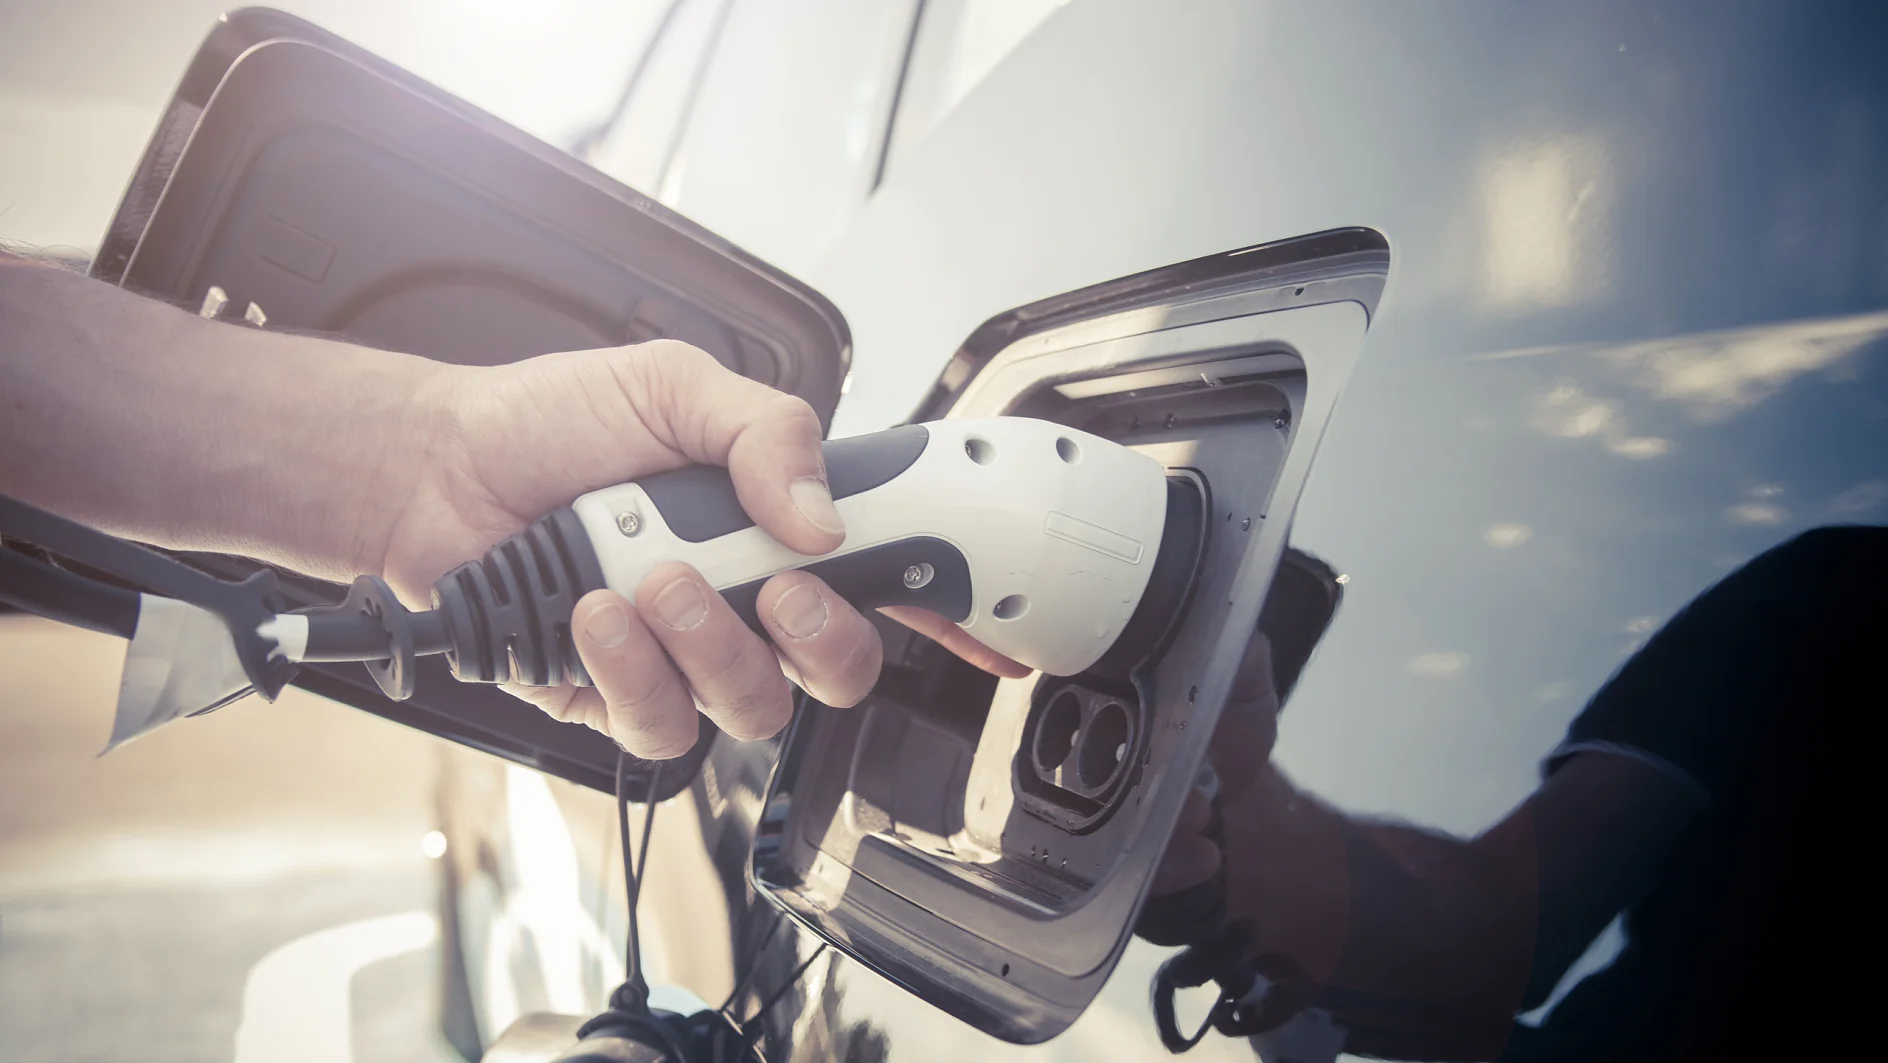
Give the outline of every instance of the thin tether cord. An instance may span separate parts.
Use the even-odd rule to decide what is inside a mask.
[[[647,866],[648,850],[657,803],[654,799],[659,790],[662,763],[657,761],[648,777],[644,794],[645,813],[641,843],[633,860],[630,841],[627,784],[628,752],[619,750],[616,775],[616,790],[620,836],[628,911],[625,968],[625,984],[634,987],[646,1001],[648,990],[641,973],[638,911],[642,878]]]
[[[641,970],[638,912],[641,888],[646,869],[662,766],[658,761],[650,772],[644,794],[645,813],[642,838],[632,858],[629,824],[628,773],[629,753],[619,752],[615,780],[620,844],[622,848],[628,915],[624,985],[617,990],[618,995],[628,992],[638,995],[635,1011],[647,1008],[648,989]],[[729,1010],[757,971],[758,961],[780,929],[789,919],[780,914],[756,950],[755,959],[718,1011],[742,1034],[739,1059],[761,1059],[757,1044],[765,1017],[799,982],[809,968],[829,947],[823,941],[766,1000],[746,1021],[736,1020]],[[621,1008],[630,1001],[612,999],[611,1008]],[[717,1056],[721,1040],[717,1035]]]
[[[751,1051],[758,1040],[763,1030],[762,1021],[768,1013],[800,980],[807,970],[827,949],[827,943],[822,941],[813,951],[775,991],[750,1018],[741,1023],[744,1051]]]
[[[788,921],[785,917],[776,913],[774,922],[754,952],[755,962],[751,963],[718,1010],[725,1014],[730,1014],[729,1010],[735,1003],[741,993],[746,989],[758,966],[758,959],[764,953],[780,929]]]

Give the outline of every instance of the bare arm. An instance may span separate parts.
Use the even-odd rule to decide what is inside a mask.
[[[804,554],[831,551],[845,534],[825,481],[819,420],[805,402],[740,377],[700,350],[673,342],[547,355],[493,368],[455,366],[334,341],[211,322],[67,272],[0,255],[0,492],[119,534],[166,547],[236,552],[334,580],[378,574],[416,605],[436,578],[579,494],[693,462],[726,465],[745,509],[774,537]],[[758,638],[692,567],[658,566],[630,599],[604,588],[584,596],[572,614],[573,639],[597,687],[512,688],[560,719],[589,724],[643,757],[671,757],[691,749],[698,733],[697,705],[736,738],[765,738],[785,724],[792,706],[782,661],[813,695],[832,705],[854,704],[876,680],[881,652],[876,629],[820,581],[804,572],[781,573],[763,587],[757,604],[774,646]]]
[[[378,570],[397,511],[390,501],[410,495],[419,466],[409,458],[425,443],[424,393],[436,367],[425,360],[313,337],[279,334],[219,324],[55,268],[0,255],[0,491],[124,536],[167,547],[237,552],[335,580]]]
[[[1304,969],[1320,1004],[1340,1013],[1355,1051],[1406,1058],[1487,1058],[1501,1051],[1514,1013],[1539,1005],[1597,932],[1655,878],[1713,801],[1762,815],[1823,817],[1832,798],[1823,778],[1790,779],[1791,772],[1826,772],[1821,746],[1880,703],[1881,598],[1888,585],[1888,530],[1869,525],[1814,528],[1766,551],[1694,598],[1618,670],[1570,725],[1545,784],[1492,828],[1472,840],[1346,816],[1298,789],[1269,763],[1277,711],[1238,711],[1244,702],[1230,700],[1214,738],[1215,766],[1238,786],[1222,790],[1224,829],[1219,848],[1198,834],[1209,812],[1197,801],[1162,865],[1167,890],[1210,877],[1223,848],[1229,909],[1252,930],[1260,950],[1290,956]],[[1751,823],[1754,852],[1793,878],[1798,855],[1825,843],[1767,840],[1772,824]],[[1263,668],[1241,679],[1263,687]]]
[[[1225,808],[1228,909],[1254,932],[1258,951],[1284,954],[1298,963],[1351,1030],[1352,1050],[1409,1058],[1472,1059],[1498,1055],[1516,1014],[1542,1002],[1568,966],[1649,878],[1701,806],[1689,788],[1639,761],[1601,753],[1577,755],[1504,819],[1476,838],[1459,838],[1403,824],[1350,818],[1300,789],[1269,765]]]

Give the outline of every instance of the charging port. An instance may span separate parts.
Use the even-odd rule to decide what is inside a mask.
[[[1140,700],[1131,687],[1100,688],[1080,681],[1039,683],[1015,762],[1015,785],[1023,809],[1073,833],[1083,833],[1100,825],[1117,809],[1139,762],[1144,716]]]

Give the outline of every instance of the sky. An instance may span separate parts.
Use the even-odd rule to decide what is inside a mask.
[[[194,51],[223,11],[240,5],[224,0],[8,0],[0,5],[0,241],[82,258],[95,249],[154,125]],[[608,113],[661,8],[661,0],[278,0],[273,4],[362,45],[546,140],[561,144],[592,120]]]

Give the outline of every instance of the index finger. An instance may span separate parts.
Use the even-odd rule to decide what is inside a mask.
[[[948,619],[929,610],[913,606],[883,606],[879,612],[944,646],[948,651],[984,671],[1005,678],[1024,678],[1031,674],[1031,668],[984,645]]]

